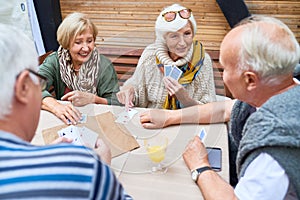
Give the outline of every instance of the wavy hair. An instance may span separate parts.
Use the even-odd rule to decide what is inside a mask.
[[[98,33],[98,30],[94,23],[88,18],[85,14],[77,12],[68,15],[62,22],[59,26],[57,32],[57,40],[60,45],[65,49],[69,49],[71,40],[75,38],[75,37],[83,32],[89,28],[91,28],[93,33],[93,38],[95,42],[96,38],[96,37]]]

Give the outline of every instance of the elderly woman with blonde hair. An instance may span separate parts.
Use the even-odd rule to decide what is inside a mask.
[[[73,106],[83,106],[90,103],[103,104],[119,104],[116,94],[119,90],[117,75],[112,64],[109,59],[99,53],[95,46],[95,42],[98,31],[97,28],[87,16],[81,13],[72,13],[66,17],[60,25],[57,32],[57,39],[60,45],[58,51],[51,54],[47,57],[40,67],[39,73],[48,79],[47,87],[43,92],[42,108],[53,113],[59,118],[66,123],[71,123],[75,124],[80,118],[81,113]],[[56,98],[56,100],[48,91],[51,86],[53,86]],[[68,104],[58,102],[57,100],[62,100],[72,102]]]
[[[125,104],[126,108],[134,106],[152,108],[178,109],[195,105],[208,103],[216,100],[215,86],[214,84],[212,62],[209,55],[206,53],[202,43],[194,39],[197,29],[196,21],[191,10],[178,4],[173,4],[162,11],[157,18],[155,26],[156,36],[156,40],[154,44],[147,46],[142,54],[135,71],[132,77],[126,81],[117,96],[120,103]],[[176,76],[168,76],[170,70],[175,70],[176,74],[182,74],[176,81]]]

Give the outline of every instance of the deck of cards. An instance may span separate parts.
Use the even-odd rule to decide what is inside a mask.
[[[86,145],[91,148],[94,148],[98,137],[98,134],[84,126],[80,127],[79,127],[71,125],[67,127],[62,129],[57,132],[59,136],[60,137],[64,137],[73,139],[73,141],[72,143],[76,145]]]
[[[183,72],[177,67],[173,65],[164,65],[164,76],[169,76],[176,80],[178,80],[181,76]]]

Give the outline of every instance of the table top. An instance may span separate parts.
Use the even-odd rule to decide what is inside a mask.
[[[135,108],[138,112],[129,123],[125,125],[128,130],[136,139],[142,147],[114,158],[112,160],[111,166],[119,180],[123,185],[127,193],[131,195],[134,199],[173,199],[201,199],[202,197],[200,190],[191,178],[191,174],[184,162],[181,155],[184,150],[187,143],[204,128],[207,134],[204,140],[204,144],[208,147],[220,147],[222,150],[222,170],[218,173],[225,181],[229,182],[229,169],[228,146],[227,127],[225,123],[204,125],[190,124],[177,125],[168,127],[161,129],[144,129],[139,122],[139,113],[147,109],[144,108]],[[159,135],[164,135],[168,137],[169,141],[165,159],[162,163],[168,166],[166,173],[151,173],[151,167],[152,163],[145,152],[143,141],[152,137],[156,137]],[[41,110],[40,121],[35,136],[32,141],[33,144],[40,145],[45,145],[41,130],[64,124],[51,113]],[[116,115],[123,111],[125,107],[102,105],[91,104],[86,106],[78,108],[81,112],[92,116],[109,111]]]

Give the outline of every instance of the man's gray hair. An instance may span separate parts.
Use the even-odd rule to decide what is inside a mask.
[[[239,53],[240,54],[239,67],[240,70],[252,70],[256,72],[266,81],[271,81],[279,75],[283,75],[292,74],[297,63],[299,63],[300,57],[300,49],[299,44],[290,28],[279,20],[272,17],[262,16],[253,16],[248,18],[241,23],[241,26],[246,26],[241,37],[242,42],[242,46]]]
[[[9,25],[1,24],[0,22],[0,58],[1,62],[0,67],[0,101],[0,119],[11,112],[11,105],[14,93],[14,87],[17,75],[25,69],[30,68],[36,70],[37,64],[38,66],[37,55],[33,41],[28,38],[25,34],[16,28]]]

